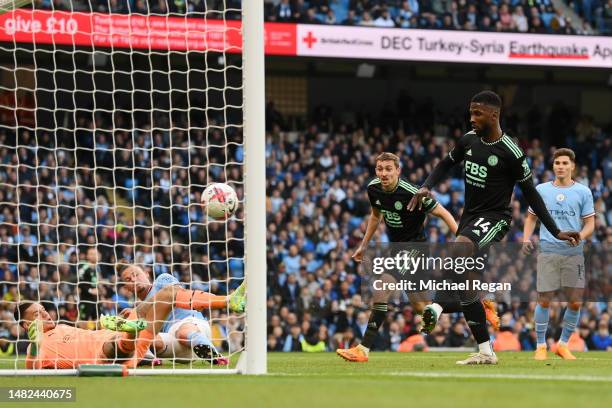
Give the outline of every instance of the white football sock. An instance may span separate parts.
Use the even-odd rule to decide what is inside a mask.
[[[486,341],[486,342],[478,344],[480,354],[481,353],[482,354],[489,355],[489,356],[493,355],[493,350],[492,350],[490,341]]]
[[[367,354],[369,353],[370,349],[366,347],[361,344],[360,344],[356,347],[359,347],[361,349]]]

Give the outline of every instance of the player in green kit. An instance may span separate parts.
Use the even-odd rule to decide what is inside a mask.
[[[384,220],[391,243],[414,242],[425,242],[424,223],[427,214],[439,217],[448,227],[453,234],[457,231],[457,225],[451,214],[434,199],[426,198],[420,211],[408,211],[408,204],[418,188],[400,176],[401,172],[399,157],[394,154],[385,152],[376,157],[376,178],[368,184],[367,191],[372,210],[364,237],[361,244],[352,256],[355,261],[361,262],[365,251],[381,220]],[[338,349],[337,354],[349,362],[367,362],[369,351],[384,320],[387,312],[387,303],[391,292],[384,290],[374,290],[373,295],[373,304],[367,328],[362,341],[358,346],[347,349]],[[410,300],[417,313],[421,313],[428,302],[421,298],[418,293],[412,293]],[[383,282],[396,283],[401,277],[401,272],[396,271],[382,275]]]
[[[511,220],[510,202],[515,184],[519,185],[527,202],[538,217],[555,238],[575,245],[580,240],[578,231],[562,232],[549,214],[543,201],[533,184],[531,171],[524,153],[502,130],[499,121],[502,102],[498,95],[490,91],[483,91],[473,97],[470,104],[470,122],[473,129],[456,142],[455,146],[448,156],[441,160],[412,199],[409,208],[419,212],[422,208],[424,200],[431,197],[431,189],[457,164],[464,162],[465,178],[465,205],[458,229],[454,257],[472,257],[477,251],[485,248],[492,243],[501,241],[508,231]],[[486,323],[486,315],[477,290],[458,291],[462,312],[478,344],[479,351],[468,358],[457,362],[461,365],[484,364],[497,364],[498,360],[492,349]],[[437,320],[442,310],[442,306],[435,303],[425,307],[424,320]]]

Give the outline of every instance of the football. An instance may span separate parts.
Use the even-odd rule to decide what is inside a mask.
[[[205,214],[214,219],[226,219],[233,215],[237,208],[238,204],[238,199],[235,190],[230,186],[224,183],[214,183],[207,186],[202,195],[201,200]]]

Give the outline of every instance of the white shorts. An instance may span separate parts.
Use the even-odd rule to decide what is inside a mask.
[[[157,352],[157,357],[161,358],[178,359],[193,360],[197,359],[191,348],[180,343],[176,337],[176,333],[182,325],[187,323],[196,325],[200,333],[204,334],[209,339],[211,339],[211,329],[208,321],[193,317],[189,317],[176,322],[172,325],[167,333],[158,333],[164,345],[162,350]]]
[[[558,290],[563,287],[572,288],[585,288],[585,276],[584,255],[563,255],[545,252],[538,255],[537,264],[537,292],[549,292]]]

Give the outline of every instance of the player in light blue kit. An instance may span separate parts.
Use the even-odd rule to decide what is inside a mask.
[[[567,343],[578,323],[585,280],[584,256],[583,251],[584,241],[594,232],[594,207],[592,193],[588,187],[574,181],[571,176],[575,168],[575,154],[571,149],[563,148],[555,151],[553,157],[553,171],[555,175],[554,181],[540,184],[536,187],[552,217],[561,230],[580,230],[580,241],[577,246],[570,246],[565,242],[555,239],[543,225],[540,228],[540,251],[537,262],[537,280],[538,302],[535,312],[535,324],[537,339],[536,360],[545,360],[547,356],[546,334],[549,318],[549,304],[555,292],[563,288],[568,301],[567,307],[563,318],[563,327],[556,354],[564,359],[572,360],[576,358],[569,350]],[[537,218],[530,207],[524,227],[524,249],[529,252],[533,248],[530,238],[535,228]]]
[[[211,342],[211,327],[200,311],[175,308],[170,313],[160,332],[156,336],[153,347],[156,352],[156,356],[162,359],[166,358],[181,362],[192,361],[196,356],[217,365],[228,365],[228,360],[222,357]],[[119,268],[120,280],[127,283],[128,289],[134,292],[139,300],[146,301],[152,298],[158,291],[167,286],[182,284],[173,276],[167,273],[159,275],[152,284],[148,275],[142,268],[135,265],[122,264]],[[229,308],[232,309],[231,300],[232,296],[227,296]],[[226,301],[222,301],[219,306],[224,307]],[[242,286],[237,291],[243,290]]]

